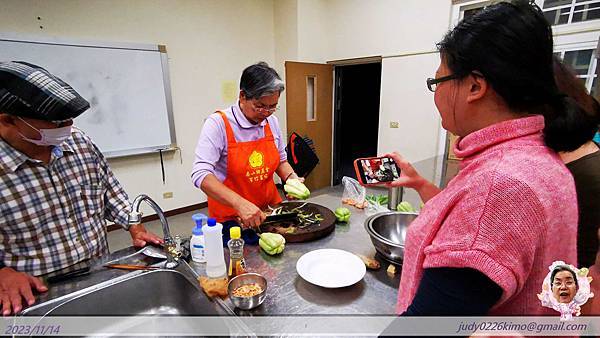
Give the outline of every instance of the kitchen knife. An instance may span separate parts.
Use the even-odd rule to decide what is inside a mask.
[[[289,213],[285,213],[273,215],[268,215],[263,223],[263,224],[268,223],[278,222],[290,220],[294,220],[298,218],[298,213],[296,212],[291,212]]]

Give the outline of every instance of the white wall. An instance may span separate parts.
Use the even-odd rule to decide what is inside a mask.
[[[378,152],[383,153],[398,151],[411,162],[421,161],[434,156],[438,149],[439,130],[441,125],[441,120],[433,100],[433,93],[428,90],[425,83],[425,79],[432,76],[439,63],[439,53],[434,53],[400,57],[384,58],[382,62],[380,117]],[[389,124],[393,121],[398,122],[399,128],[390,128]]]
[[[399,149],[410,161],[417,161],[444,153],[444,149],[437,144],[441,134],[445,138],[433,99],[433,95],[425,87],[425,78],[433,76],[438,65],[437,54],[420,54],[435,51],[435,45],[448,30],[451,17],[451,0],[382,0],[376,1],[354,0],[297,0],[298,40],[298,61],[323,63],[328,61],[373,56],[383,56],[379,136],[378,153]],[[400,128],[391,130],[388,124],[392,121],[399,122]]]
[[[322,62],[331,60],[380,55],[393,55],[434,50],[436,43],[448,29],[450,20],[451,0],[380,0],[376,1],[354,0],[302,0],[298,2],[299,12],[299,43],[303,50],[299,51],[300,56],[313,60]]]
[[[275,62],[273,66],[285,82],[285,61],[298,60],[298,16],[297,14],[298,8],[296,0],[278,0],[274,2],[274,14]],[[287,129],[286,116],[286,93],[284,92],[280,98],[279,105],[280,109],[277,113],[280,123],[281,130],[285,134]]]
[[[0,31],[33,35],[106,41],[153,43],[166,45],[170,61],[170,71],[175,125],[178,145],[182,149],[183,163],[179,160],[179,154],[165,154],[166,186],[162,184],[159,155],[146,155],[128,158],[110,160],[111,166],[131,197],[143,192],[154,198],[165,210],[169,210],[206,201],[205,195],[191,184],[190,175],[196,141],[203,123],[203,119],[216,109],[229,105],[221,98],[221,85],[223,81],[233,81],[237,84],[243,68],[261,59],[273,65],[275,55],[273,2],[269,0],[230,0],[208,1],[176,0],[163,1],[155,0],[136,1],[132,0],[52,0],[4,0],[0,13]],[[174,193],[173,199],[162,199],[162,193],[169,191]]]

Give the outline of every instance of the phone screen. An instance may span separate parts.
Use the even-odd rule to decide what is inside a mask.
[[[385,182],[389,182],[398,179],[400,174],[400,171],[393,159],[386,157],[376,157],[374,158],[359,159],[357,164],[362,180],[364,184],[375,184]]]

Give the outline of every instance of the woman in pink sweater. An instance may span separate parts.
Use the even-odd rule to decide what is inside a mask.
[[[578,143],[576,136],[582,111],[569,98],[559,92],[553,77],[552,60],[553,45],[551,29],[538,6],[524,1],[513,1],[493,5],[462,21],[438,44],[441,60],[435,79],[427,79],[445,129],[459,136],[454,147],[455,154],[463,159],[459,174],[442,190],[425,180],[398,153],[390,154],[402,170],[402,177],[390,185],[415,188],[425,203],[420,215],[411,225],[407,237],[397,307],[397,312],[406,315],[532,315],[553,314],[552,310],[542,307],[536,296],[552,262],[560,260],[577,265],[577,201],[573,179],[556,152],[564,150],[565,140]]]

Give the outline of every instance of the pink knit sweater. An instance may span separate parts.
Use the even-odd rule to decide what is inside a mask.
[[[552,261],[561,260],[576,266],[577,203],[573,179],[557,155],[544,145],[542,134],[545,119],[537,115],[498,123],[458,139],[455,146],[455,154],[464,159],[459,173],[444,190],[426,203],[420,215],[410,226],[407,236],[397,307],[397,313],[403,313],[412,302],[425,268],[447,267],[472,268],[481,271],[503,289],[502,297],[489,314],[494,315],[536,315],[553,314],[552,310],[541,306],[536,294],[540,292],[543,279]]]

